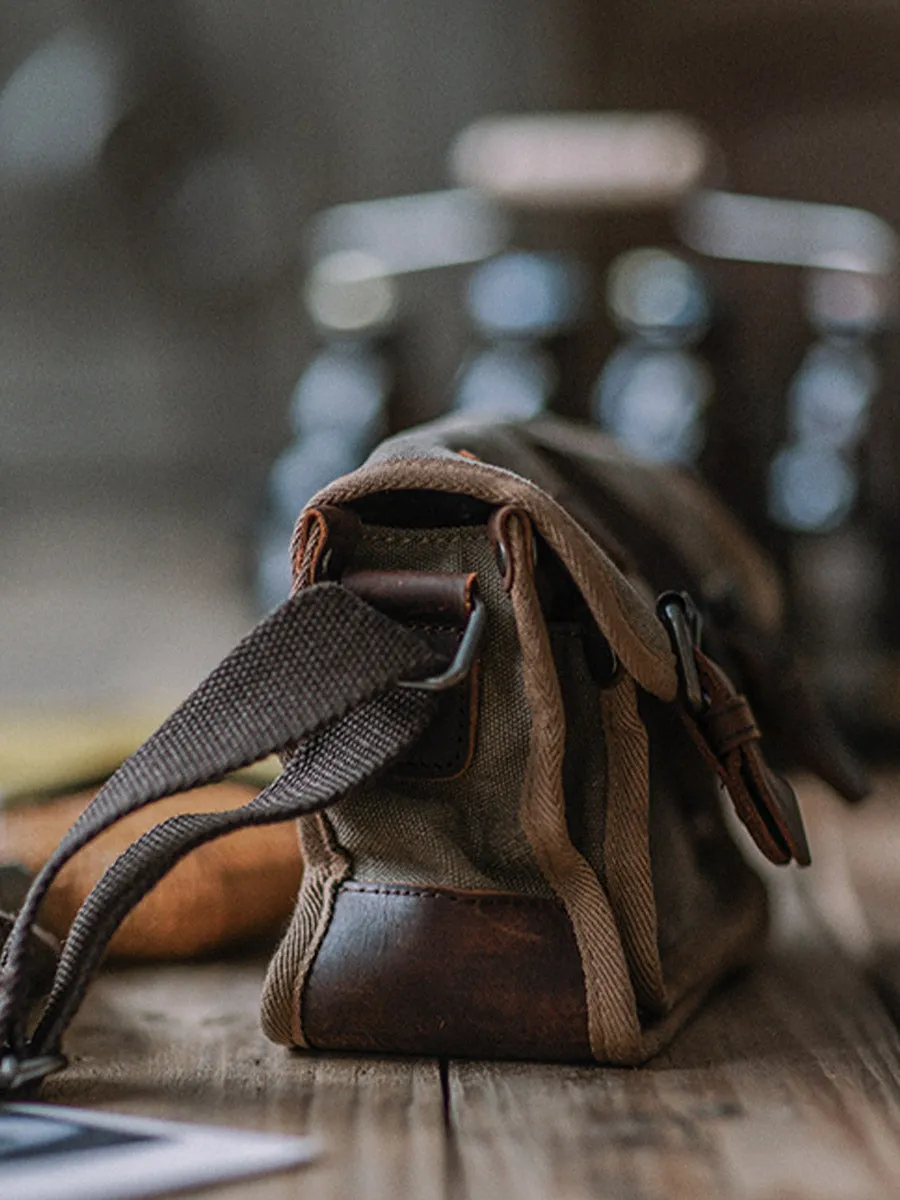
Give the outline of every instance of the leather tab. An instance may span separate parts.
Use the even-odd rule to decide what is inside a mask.
[[[513,584],[514,560],[510,540],[509,525],[512,520],[519,521],[526,534],[525,543],[527,548],[525,560],[519,567],[533,574],[535,566],[536,553],[533,526],[527,514],[521,509],[513,505],[505,505],[494,510],[487,524],[488,536],[495,550],[498,570],[503,585],[507,593],[511,591]]]
[[[358,540],[361,523],[357,515],[351,510],[345,507],[324,504],[316,508],[308,508],[301,514],[292,544],[292,556],[295,577],[300,574],[303,558],[309,547],[311,552],[308,567],[309,576],[307,582],[312,583],[339,578]]]
[[[446,573],[405,570],[362,570],[345,573],[340,582],[362,599],[388,616],[406,623],[423,621],[431,625],[451,624],[461,629],[467,624],[472,604],[472,590],[476,577],[474,573]]]
[[[720,758],[751,741],[758,741],[761,736],[748,701],[743,695],[736,695],[723,701],[719,708],[707,711],[704,715],[704,730],[716,756]]]
[[[692,738],[725,787],[739,817],[762,853],[775,864],[785,865],[794,860],[801,866],[810,865],[810,853],[796,796],[790,784],[768,766],[762,750],[759,728],[748,700],[738,693],[724,671],[696,647],[694,655],[705,698],[705,707],[697,714],[692,714],[685,705],[680,705],[682,716]]]

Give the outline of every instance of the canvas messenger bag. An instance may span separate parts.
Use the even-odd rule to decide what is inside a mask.
[[[388,440],[359,470],[324,489],[300,515],[293,544],[294,594],[256,627],[94,797],[38,874],[6,940],[0,977],[0,1085],[9,1092],[62,1065],[61,1039],[117,926],[145,894],[189,851],[235,829],[297,818],[305,868],[295,911],[271,963],[261,999],[267,1036],[288,1046],[314,1049],[637,1064],[663,1046],[722,975],[752,960],[766,933],[766,894],[750,860],[806,864],[809,854],[794,792],[774,766],[811,769],[852,800],[864,790],[857,769],[803,686],[785,633],[782,593],[770,562],[700,483],[680,469],[635,461],[597,432],[553,416],[519,424],[450,418]],[[78,850],[119,818],[163,797],[211,782],[274,752],[284,761],[281,775],[242,808],[172,816],[139,838],[107,871],[76,915],[39,1012],[34,1012],[32,932],[52,879]]]

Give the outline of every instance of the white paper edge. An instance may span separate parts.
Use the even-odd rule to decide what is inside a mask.
[[[18,1200],[112,1200],[126,1200],[229,1181],[306,1164],[316,1156],[320,1146],[312,1139],[213,1126],[194,1125],[51,1105],[4,1104],[4,1111],[52,1119],[69,1120],[80,1125],[166,1139],[164,1143],[104,1148],[61,1155],[55,1164],[52,1156],[39,1165],[3,1164],[2,1193]]]

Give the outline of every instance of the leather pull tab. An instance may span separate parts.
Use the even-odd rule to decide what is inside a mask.
[[[726,788],[738,816],[761,852],[776,865],[786,865],[793,860],[803,867],[810,864],[810,854],[802,818],[794,790],[788,782],[767,764],[762,748],[760,732],[748,700],[738,692],[725,672],[695,646],[693,654],[703,694],[703,704],[695,712],[682,703],[681,712],[691,737]]]

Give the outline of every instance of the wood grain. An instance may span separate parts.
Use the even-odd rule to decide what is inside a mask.
[[[131,969],[105,975],[97,983],[67,1042],[71,1068],[46,1083],[43,1099],[119,1112],[279,1132],[311,1134],[321,1140],[322,1156],[309,1168],[205,1193],[251,1200],[282,1200],[304,1194],[325,1200],[349,1197],[437,1197],[444,1194],[445,1135],[440,1074],[435,1062],[293,1054],[266,1041],[258,1027],[258,1006],[264,963],[230,963]]]
[[[667,1052],[644,1069],[624,1070],[525,1064],[384,1059],[292,1054],[267,1043],[257,1027],[257,1008],[264,963],[237,960],[206,965],[145,967],[108,973],[98,981],[67,1041],[73,1067],[47,1084],[45,1097],[57,1102],[274,1131],[315,1134],[324,1146],[321,1160],[304,1170],[206,1193],[257,1200],[308,1196],[380,1200],[420,1197],[580,1200],[871,1200],[900,1194],[900,1036],[861,966],[843,951],[809,899],[811,875],[772,871],[779,934],[760,968],[724,987]]]
[[[724,990],[683,1035],[673,1049],[646,1068],[627,1071],[472,1063],[450,1067],[450,1117],[457,1136],[457,1195],[567,1198],[603,1196],[663,1200],[679,1197],[854,1200],[900,1193],[900,1049],[896,1032],[870,989],[841,958],[821,948],[811,953],[783,951],[750,977]]]

